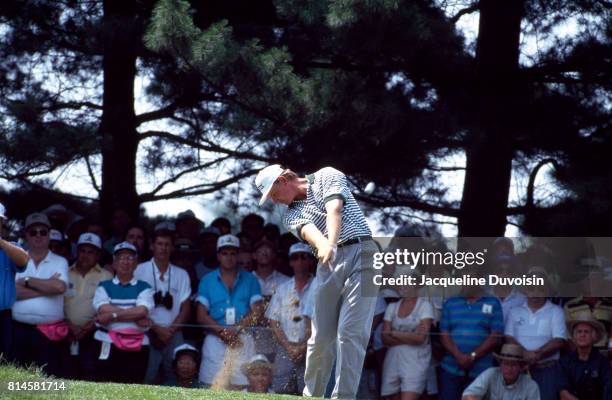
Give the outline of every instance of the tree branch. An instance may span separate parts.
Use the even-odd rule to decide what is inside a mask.
[[[359,200],[376,207],[407,207],[416,210],[434,214],[438,214],[457,218],[459,215],[459,209],[448,206],[443,206],[435,205],[418,200],[408,199],[387,199],[379,197],[373,197],[358,193],[353,195]]]
[[[89,158],[88,154],[86,157],[85,155],[85,160],[89,176],[92,182],[92,185],[98,194],[100,194],[101,190],[97,183]]]
[[[255,174],[259,170],[255,169],[249,169],[249,170],[222,181],[219,181],[213,184],[205,184],[195,185],[161,195],[144,194],[139,196],[139,198],[142,203],[154,201],[171,199],[183,197],[213,193],[233,183],[240,181],[240,180]],[[205,187],[205,189],[197,189]]]
[[[169,118],[173,116],[175,111],[178,107],[178,103],[174,102],[167,106],[154,111],[148,112],[143,113],[136,116],[136,127],[146,122],[152,121],[165,118]]]
[[[450,22],[454,24],[458,22],[459,19],[465,15],[470,14],[472,13],[480,10],[480,2],[478,2],[474,4],[457,12],[451,19],[450,17]]]
[[[527,197],[525,206],[526,210],[533,210],[535,206],[534,201],[535,181],[540,170],[543,167],[547,164],[552,163],[555,168],[558,168],[558,164],[555,158],[547,158],[538,162],[530,174],[528,183],[527,188]]]
[[[274,163],[279,161],[268,157],[261,156],[248,152],[235,151],[213,144],[204,144],[188,139],[179,136],[165,131],[158,131],[150,130],[152,131],[147,131],[140,134],[140,139],[141,141],[147,138],[160,138],[168,140],[172,142],[188,146],[205,151],[221,153],[230,156],[241,159],[246,159],[265,162],[268,163]]]
[[[163,189],[167,185],[176,181],[183,176],[188,174],[208,167],[217,163],[222,162],[230,158],[230,156],[226,156],[204,164],[199,164],[191,168],[184,170],[159,184],[159,185],[150,192],[142,194],[146,196],[154,195]]]

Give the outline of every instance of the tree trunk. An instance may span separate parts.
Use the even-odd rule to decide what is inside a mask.
[[[134,81],[136,73],[136,65],[137,53],[141,38],[136,16],[136,0],[104,0],[103,34],[104,47],[103,66],[104,80],[103,89],[103,110],[100,128],[100,136],[102,140],[102,180],[100,202],[102,221],[109,221],[113,211],[118,208],[126,210],[135,221],[138,216],[140,206],[136,186],[136,157],[138,142],[134,104]]]
[[[514,153],[512,121],[520,117],[517,113],[519,86],[519,50],[520,26],[523,13],[523,0],[481,0],[479,30],[476,53],[476,97],[475,101],[476,119],[476,128],[471,130],[466,148],[467,166],[459,222],[459,236],[504,236],[506,224],[506,211],[511,180],[512,164]]]

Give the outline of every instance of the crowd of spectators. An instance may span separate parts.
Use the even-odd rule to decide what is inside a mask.
[[[207,226],[188,210],[150,228],[133,221],[124,210],[115,210],[107,231],[104,224],[72,215],[64,206],[55,205],[27,216],[19,233],[0,229],[3,238],[13,236],[19,243],[0,238],[0,348],[4,359],[22,365],[37,364],[53,376],[103,382],[141,383],[188,387],[210,387],[242,391],[300,394],[304,388],[304,369],[313,312],[313,278],[318,264],[311,248],[254,213],[246,216],[235,231],[227,218],[218,218]],[[442,293],[434,287],[383,287],[378,296],[370,344],[361,375],[359,398],[418,399],[612,399],[611,339],[612,299],[601,297],[557,298],[548,269],[538,264],[521,262],[510,239],[497,239],[494,260],[501,274],[516,267],[545,280],[546,286],[481,288],[467,286]],[[6,219],[4,207],[0,204],[0,222]],[[328,386],[333,387],[333,373]]]

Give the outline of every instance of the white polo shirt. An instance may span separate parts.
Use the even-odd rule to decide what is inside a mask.
[[[262,296],[273,296],[277,289],[280,285],[286,282],[291,278],[275,270],[266,278],[262,278],[258,275],[256,269],[253,273],[257,279],[259,283],[261,288],[261,292]]]
[[[504,323],[506,323],[510,314],[511,309],[515,307],[520,306],[526,303],[527,299],[526,295],[519,291],[513,288],[509,295],[504,298],[503,300],[499,298],[502,308]]]
[[[512,337],[528,351],[533,351],[539,349],[550,340],[555,338],[566,339],[566,327],[563,309],[548,300],[541,308],[534,312],[528,307],[527,302],[511,309],[505,326],[505,334]],[[559,351],[546,358],[539,361],[542,362],[559,359]]]
[[[279,286],[272,298],[269,306],[266,312],[266,318],[280,322],[281,328],[289,341],[295,343],[302,341],[305,336],[305,332],[304,319],[301,314],[300,307],[303,300],[305,300],[305,296],[312,281],[312,276],[300,293],[295,289],[295,278],[291,278]]]
[[[164,274],[162,282],[160,272],[155,264],[153,258],[149,261],[139,264],[134,273],[134,277],[138,280],[146,282],[151,286],[154,295],[156,289],[164,295],[169,291],[173,297],[173,304],[170,310],[167,309],[161,304],[152,309],[149,317],[155,324],[165,326],[171,325],[180,312],[180,305],[191,296],[191,287],[189,275],[185,270],[170,263],[168,270]]]
[[[33,325],[48,323],[64,319],[64,294],[50,296],[41,296],[29,299],[21,300],[17,300],[14,304],[12,308],[13,319],[20,322]],[[42,279],[48,279],[57,272],[59,275],[59,279],[64,282],[67,289],[69,284],[68,269],[68,264],[65,258],[59,256],[49,251],[44,259],[36,266],[32,259],[29,260],[25,270],[15,275],[16,280],[27,277]]]

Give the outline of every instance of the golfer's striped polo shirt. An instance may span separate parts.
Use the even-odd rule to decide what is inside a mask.
[[[360,236],[370,236],[371,232],[360,208],[348,187],[346,177],[342,172],[330,167],[325,167],[311,175],[307,176],[309,183],[306,199],[293,201],[288,207],[283,219],[284,225],[296,236],[301,240],[300,230],[304,225],[312,223],[327,237],[326,214],[325,204],[329,201],[335,199],[342,199],[344,203],[341,219],[341,230],[338,243]]]

